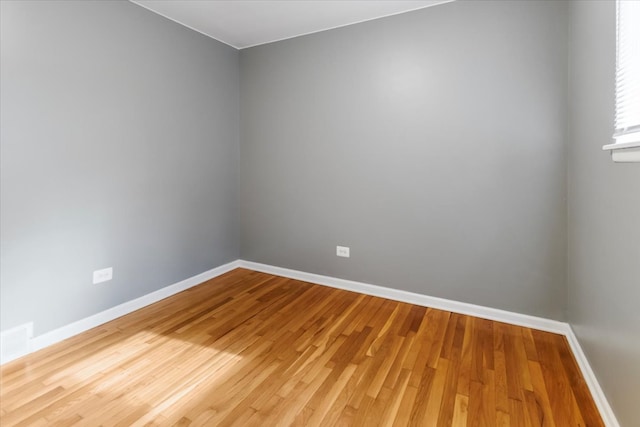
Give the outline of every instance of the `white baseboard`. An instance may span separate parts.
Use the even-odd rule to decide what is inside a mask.
[[[567,331],[568,324],[558,321],[467,303],[400,290],[376,285],[342,279],[262,264],[248,261],[240,260],[240,267],[294,279],[365,294],[447,311],[493,320],[555,333],[563,334]]]
[[[370,284],[310,273],[248,261],[240,260],[238,265],[243,268],[312,283],[380,297],[443,310],[545,331],[560,334],[566,336],[569,344],[606,426],[611,427],[620,427],[618,422],[605,396],[571,327],[568,323],[544,318],[451,300]]]
[[[35,337],[31,340],[30,347],[30,352],[34,352],[96,327],[178,293],[239,267],[239,261],[236,260],[186,279],[130,301],[124,303],[41,335]],[[1,365],[28,354],[28,353],[23,354],[15,355],[9,359],[1,361]]]
[[[595,375],[587,359],[571,326],[567,323],[567,331],[565,335],[576,360],[602,418],[606,426],[611,427],[621,427]]]

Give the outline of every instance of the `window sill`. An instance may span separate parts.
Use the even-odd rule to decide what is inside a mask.
[[[631,142],[612,144],[607,145],[603,146],[603,150],[611,150],[611,154],[613,162],[627,163],[636,162],[640,162],[640,141],[634,141],[636,142]]]

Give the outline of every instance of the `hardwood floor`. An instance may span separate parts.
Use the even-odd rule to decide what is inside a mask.
[[[0,426],[99,426],[232,425],[245,426],[299,425],[310,426],[405,426],[603,426],[600,416],[563,336],[311,284],[241,269],[237,270],[80,335],[1,367]]]

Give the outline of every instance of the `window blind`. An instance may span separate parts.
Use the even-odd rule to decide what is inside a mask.
[[[617,144],[624,144],[628,146],[640,146],[640,0],[617,0],[617,15],[616,56],[615,128],[614,137]]]

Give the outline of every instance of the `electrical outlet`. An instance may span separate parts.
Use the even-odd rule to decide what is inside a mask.
[[[350,256],[350,247],[338,246],[336,248],[336,254],[338,257],[342,257],[349,258]]]
[[[93,284],[96,284],[112,280],[113,276],[113,267],[103,269],[94,271],[93,274]]]

